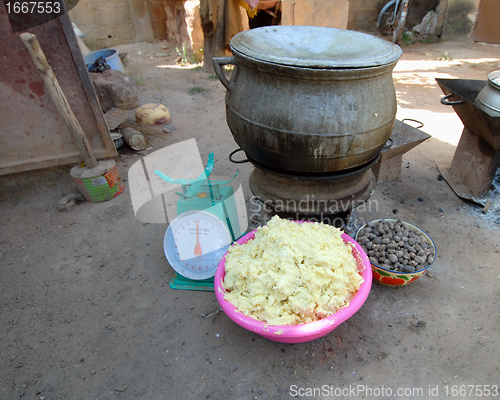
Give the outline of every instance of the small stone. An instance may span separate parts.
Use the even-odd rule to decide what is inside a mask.
[[[414,259],[414,261],[418,263],[419,264],[423,264],[421,265],[425,264],[425,260],[420,256],[417,255]]]
[[[116,394],[118,394],[124,392],[127,388],[126,384],[125,386],[124,384],[123,386],[119,388],[115,388],[114,390]]]
[[[230,372],[236,372],[238,370],[238,366],[236,365],[232,365],[230,368]]]
[[[175,126],[174,126],[171,124],[168,123],[164,125],[163,130],[166,133],[171,133],[175,131],[176,130]]]
[[[416,271],[414,270],[416,269],[412,266],[408,265],[404,265],[403,264],[402,271],[407,273],[412,272]]]
[[[77,192],[69,194],[60,200],[57,207],[58,211],[62,212],[70,210],[73,207],[77,205],[86,201],[84,195],[78,192]]]
[[[129,110],[134,109],[139,106],[138,93],[138,86],[132,78],[123,72],[116,70],[108,70],[101,73],[91,73],[90,76],[102,109],[104,113],[114,108],[125,110]]]

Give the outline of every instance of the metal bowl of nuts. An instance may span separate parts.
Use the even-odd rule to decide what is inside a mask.
[[[392,286],[402,286],[414,282],[421,276],[425,274],[436,258],[436,247],[433,241],[427,233],[413,224],[396,219],[376,219],[361,226],[355,235],[355,239],[367,253],[372,267],[374,279],[383,285]]]

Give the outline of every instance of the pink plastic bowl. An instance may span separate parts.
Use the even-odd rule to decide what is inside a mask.
[[[351,237],[342,232],[343,241],[351,244],[353,248],[353,254],[356,260],[360,272],[364,280],[355,296],[351,300],[347,307],[341,309],[331,316],[310,323],[297,325],[269,325],[256,319],[246,316],[239,312],[234,305],[224,299],[225,290],[222,284],[225,276],[225,254],[218,265],[214,279],[214,287],[217,299],[222,309],[230,319],[241,326],[266,338],[273,341],[287,343],[300,343],[310,341],[321,337],[329,333],[342,323],[355,314],[364,303],[368,296],[371,288],[372,280],[372,272],[371,265],[367,256],[363,249]],[[242,244],[254,238],[256,229],[237,240],[237,244]]]

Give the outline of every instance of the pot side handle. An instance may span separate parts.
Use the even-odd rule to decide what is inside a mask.
[[[447,100],[454,95],[452,94],[448,94],[441,98],[441,104],[446,105],[457,105],[466,103],[463,101],[465,100],[449,101],[451,100]]]
[[[216,74],[220,81],[227,90],[230,91],[234,88],[234,82],[227,79],[221,66],[228,65],[236,65],[236,60],[234,56],[230,56],[228,57],[215,57],[212,59],[214,70]]]

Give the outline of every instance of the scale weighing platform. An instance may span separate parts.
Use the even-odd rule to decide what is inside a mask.
[[[169,263],[177,274],[169,283],[170,287],[174,289],[214,291],[214,277],[218,264],[232,242],[238,238],[240,233],[237,209],[232,186],[227,186],[238,174],[229,180],[212,181],[208,179],[214,167],[214,154],[210,153],[207,166],[202,174],[196,180],[174,179],[156,169],[155,174],[167,182],[182,185],[182,192],[175,192],[180,197],[177,203],[177,216],[171,222],[166,230],[163,243],[165,255]]]

